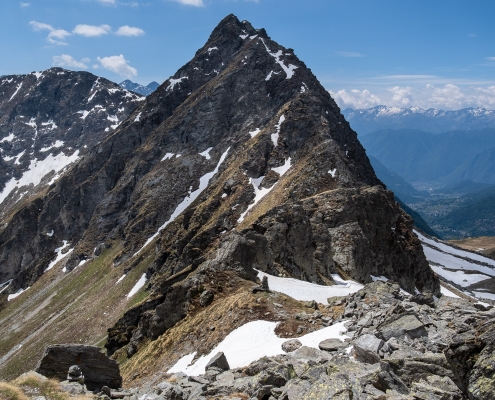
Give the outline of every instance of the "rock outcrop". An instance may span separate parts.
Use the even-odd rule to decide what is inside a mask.
[[[84,376],[84,383],[89,390],[98,390],[105,386],[116,389],[122,387],[122,379],[118,365],[116,361],[109,358],[102,353],[98,347],[72,344],[73,345],[52,345],[47,347],[43,356],[36,367],[36,372],[49,378],[55,378],[61,381],[65,381],[70,367],[77,365]]]

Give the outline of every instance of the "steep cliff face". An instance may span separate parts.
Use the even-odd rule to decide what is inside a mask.
[[[362,147],[337,106],[307,67],[289,50],[271,40],[263,29],[258,30],[230,15],[220,23],[194,58],[142,102],[119,127],[86,154],[42,196],[18,210],[0,234],[0,253],[13,270],[19,271],[13,284],[26,286],[40,275],[52,257],[54,248],[67,240],[74,248],[67,262],[68,270],[99,254],[99,249],[123,242],[123,250],[114,259],[114,265],[131,268],[149,257],[150,300],[129,311],[109,333],[107,349],[112,352],[130,342],[129,353],[134,353],[143,338],[156,338],[187,315],[189,302],[207,282],[211,272],[235,271],[243,278],[254,280],[257,273],[252,268],[324,284],[333,284],[331,274],[336,273],[364,282],[371,282],[371,275],[383,275],[400,282],[405,290],[429,290],[439,295],[439,286],[423,255],[420,243],[411,230],[411,222],[377,179]]]

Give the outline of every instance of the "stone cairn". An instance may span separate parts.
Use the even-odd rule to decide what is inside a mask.
[[[80,385],[84,384],[84,376],[81,369],[78,365],[73,365],[68,369],[67,380],[70,382],[76,382],[82,384]]]

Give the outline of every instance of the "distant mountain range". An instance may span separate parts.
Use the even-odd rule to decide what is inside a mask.
[[[127,90],[140,94],[144,96],[147,96],[154,92],[159,86],[158,82],[154,81],[145,86],[142,85],[131,81],[129,80],[125,80],[118,85],[121,87]]]
[[[415,184],[419,182],[438,187],[455,184],[465,180],[470,180],[481,183],[495,184],[495,128],[481,130],[461,131],[453,131],[440,134],[434,134],[422,131],[409,129],[392,130],[390,129],[378,131],[361,137],[360,140],[369,155],[376,157],[385,167],[403,177],[407,182]]]
[[[486,128],[495,128],[495,111],[482,108],[467,108],[458,110],[450,111],[439,110],[431,108],[426,110],[418,107],[403,108],[395,107],[390,107],[382,105],[367,109],[353,109],[349,108],[341,111],[354,130],[361,136],[363,136],[378,130],[389,129],[416,129],[435,134],[457,130],[463,130],[467,131],[478,130]]]

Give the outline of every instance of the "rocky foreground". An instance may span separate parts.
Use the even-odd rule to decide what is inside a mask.
[[[208,362],[205,375],[189,376],[183,373],[165,374],[158,373],[146,384],[135,388],[112,390],[106,387],[97,391],[100,398],[122,398],[132,400],[253,399],[284,400],[317,399],[481,399],[495,399],[495,309],[489,305],[477,304],[465,299],[442,296],[439,300],[427,293],[412,296],[402,291],[397,283],[377,281],[348,296],[328,298],[328,305],[309,303],[307,307],[316,307],[298,315],[298,319],[314,322],[322,318],[323,311],[340,309],[340,315],[335,322],[344,322],[349,338],[344,341],[333,338],[322,341],[318,349],[304,346],[296,339],[289,340],[281,346],[285,354],[272,357],[264,357],[243,368],[230,369],[227,358],[220,352]],[[76,388],[76,382],[66,387],[75,393],[84,393]]]

